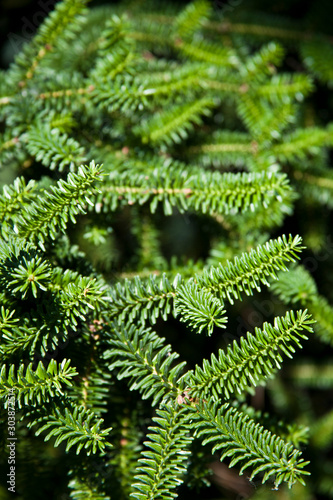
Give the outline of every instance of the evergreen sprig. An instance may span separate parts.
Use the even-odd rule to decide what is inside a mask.
[[[247,388],[257,385],[274,374],[281,366],[283,360],[282,353],[291,359],[296,347],[301,347],[300,340],[308,338],[303,330],[312,331],[311,325],[314,321],[306,311],[298,311],[296,317],[292,311],[287,313],[285,317],[276,317],[274,325],[264,322],[263,329],[255,328],[255,334],[247,333],[247,337],[241,337],[239,344],[234,341],[232,346],[228,346],[227,352],[220,350],[218,357],[211,355],[211,361],[203,360],[202,367],[196,366],[195,372],[186,380],[190,388],[190,396],[204,398],[213,397],[218,399],[221,395],[225,398],[229,398],[234,393],[241,393]]]
[[[232,305],[235,299],[241,299],[241,294],[252,295],[254,289],[260,291],[260,282],[269,286],[268,277],[277,279],[277,271],[287,271],[286,263],[295,261],[302,249],[300,236],[292,237],[290,234],[288,238],[284,235],[278,239],[268,241],[265,245],[261,245],[247,253],[235,258],[233,262],[229,261],[225,266],[212,267],[196,277],[198,287],[207,290],[222,299],[227,299]]]
[[[68,386],[72,384],[72,380],[77,374],[75,368],[70,367],[70,360],[65,360],[58,364],[55,360],[51,360],[46,370],[42,362],[39,362],[37,367],[34,371],[32,362],[26,367],[22,364],[16,372],[15,365],[11,365],[7,374],[7,367],[3,364],[0,375],[0,398],[6,398],[13,391],[15,399],[19,407],[31,405],[42,405],[44,402],[51,401],[55,396],[64,395],[63,386]]]
[[[142,173],[134,174],[130,171],[125,171],[121,173],[115,172],[110,173],[107,179],[100,188],[100,193],[97,197],[97,206],[99,211],[116,210],[119,206],[130,205],[136,203],[143,204],[150,201],[150,211],[154,214],[160,201],[166,215],[172,215],[173,207],[177,207],[180,212],[187,210],[193,210],[209,214],[234,214],[239,212],[254,211],[263,205],[267,210],[276,198],[281,202],[289,191],[288,180],[284,174],[264,173],[247,173],[237,174],[213,172],[208,172],[200,170],[188,171],[174,167],[166,162],[165,166],[161,169],[155,169],[148,175]]]
[[[76,447],[76,455],[83,449],[87,455],[99,453],[105,453],[112,445],[106,440],[112,428],[100,429],[103,423],[103,419],[96,420],[95,413],[77,405],[75,408],[65,407],[64,412],[57,408],[54,409],[54,413],[45,418],[46,423],[38,419],[34,421],[31,426],[41,423],[43,424],[34,432],[37,436],[46,431],[47,433],[43,441],[47,441],[52,437],[56,437],[54,444],[55,447],[59,446],[62,442],[66,441],[66,451],[70,450],[72,447]]]
[[[149,329],[141,327],[136,329],[133,325],[125,327],[114,324],[112,331],[113,335],[107,342],[108,348],[105,352],[104,357],[111,360],[109,367],[110,370],[117,369],[117,379],[129,378],[130,390],[138,390],[144,399],[151,397],[153,406],[167,397],[176,396],[181,389],[178,388],[177,383],[187,362],[182,362],[172,366],[179,355],[171,351],[171,345],[164,345],[164,339],[159,337],[156,333]]]
[[[186,423],[186,408],[178,408],[172,405],[164,405],[156,412],[157,416],[152,420],[159,425],[148,429],[152,432],[146,436],[149,440],[144,443],[146,448],[142,453],[143,458],[140,458],[133,484],[133,491],[130,496],[138,500],[158,498],[158,497],[168,499],[176,498],[179,495],[174,491],[184,480],[187,467],[186,463],[190,455],[189,447],[193,439],[189,431],[189,427]]]
[[[44,125],[38,124],[30,129],[26,137],[28,152],[44,165],[52,169],[58,169],[61,173],[67,166],[72,170],[77,165],[81,165],[85,160],[83,148],[79,144],[79,143],[65,133],[61,133],[59,129],[54,127],[47,127],[44,122]]]
[[[180,313],[180,321],[188,323],[191,328],[198,333],[201,333],[205,329],[210,336],[215,326],[225,329],[227,320],[226,313],[222,303],[214,297],[210,292],[205,290],[201,291],[191,282],[186,285],[181,286],[177,291],[175,302],[175,308],[176,314]]]
[[[47,234],[54,241],[59,231],[65,232],[69,220],[75,224],[75,216],[79,213],[84,213],[88,204],[93,204],[88,194],[93,195],[93,183],[99,178],[100,172],[99,166],[95,166],[94,162],[91,162],[89,167],[80,166],[77,173],[69,173],[67,177],[67,181],[62,180],[58,181],[57,186],[51,186],[51,188],[43,193],[39,200],[26,207],[24,212],[22,212],[16,222],[15,232],[21,237],[37,241],[42,248]]]
[[[61,0],[56,5],[7,70],[0,72],[0,154],[2,190],[0,194],[0,361],[0,398],[20,408],[21,420],[17,422],[18,481],[18,494],[28,500],[36,497],[36,474],[42,496],[49,496],[49,477],[60,479],[52,494],[58,498],[66,491],[74,499],[176,498],[187,487],[207,485],[211,459],[207,450],[221,451],[223,462],[276,485],[303,483],[306,463],[297,446],[314,459],[306,489],[291,495],[317,497],[312,489],[317,482],[319,495],[330,490],[332,466],[317,468],[316,459],[329,457],[333,417],[316,391],[333,387],[328,349],[323,367],[312,360],[295,359],[278,375],[284,357],[292,358],[316,322],[312,342],[333,343],[333,309],[307,270],[293,266],[303,248],[300,236],[285,236],[284,218],[301,228],[309,253],[326,245],[333,186],[330,158],[333,128],[323,104],[332,82],[332,39],[313,30],[323,11],[314,5],[307,25],[246,11],[247,5],[213,5],[207,0],[190,1],[181,11],[176,2],[123,2],[86,9],[87,0]],[[235,332],[225,332],[227,308],[231,326],[240,319],[248,321],[258,305],[253,295],[273,282],[272,288],[262,291],[268,301],[271,289],[286,304],[297,305],[298,312],[288,311],[279,303],[279,315],[221,349]],[[25,429],[32,427],[59,448],[56,453]],[[273,411],[292,422],[284,426],[266,413],[265,400]],[[317,265],[329,274],[330,254]],[[254,495],[268,500],[272,493],[260,488]],[[10,33],[10,41],[21,44],[23,39]],[[319,410],[325,415],[314,425]],[[260,313],[271,315],[261,303]],[[210,339],[194,334],[206,331]]]
[[[228,457],[232,458],[229,467],[234,466],[239,463],[243,465],[240,470],[240,475],[249,467],[254,469],[250,477],[250,481],[258,474],[264,473],[262,483],[266,482],[273,475],[276,489],[283,482],[288,483],[289,488],[297,481],[304,485],[303,475],[310,475],[304,468],[309,463],[301,458],[301,452],[294,448],[292,444],[284,442],[279,436],[273,434],[258,423],[226,404],[220,407],[218,402],[201,403],[196,406],[197,418],[197,428],[196,435],[202,439],[204,444],[213,443],[212,452],[222,449],[221,461]]]

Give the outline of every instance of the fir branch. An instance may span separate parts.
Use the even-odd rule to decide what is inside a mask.
[[[213,443],[212,453],[222,448],[221,462],[225,457],[231,457],[230,468],[240,462],[243,463],[240,474],[249,467],[253,470],[250,481],[257,475],[264,472],[262,483],[266,482],[271,476],[275,476],[275,490],[283,482],[287,482],[290,488],[297,481],[304,485],[303,475],[309,475],[309,472],[303,470],[308,463],[301,458],[301,452],[293,447],[291,443],[286,443],[279,437],[261,426],[252,419],[226,404],[219,408],[219,402],[196,404],[196,411],[193,411],[194,418],[197,417],[196,427],[197,427],[196,435],[202,439],[204,444]]]
[[[51,268],[49,262],[39,254],[35,247],[31,243],[27,243],[22,239],[10,237],[7,241],[0,239],[0,289],[17,297],[24,299],[28,296],[32,295],[36,298],[40,291],[45,292],[48,288],[51,278]]]
[[[304,248],[300,246],[301,240],[299,236],[293,238],[290,234],[288,239],[284,235],[275,240],[269,240],[265,245],[261,245],[247,253],[243,253],[240,257],[236,257],[233,262],[228,261],[226,265],[204,270],[203,274],[195,277],[197,287],[208,290],[220,299],[227,299],[231,304],[236,299],[241,299],[241,293],[248,295],[252,295],[254,289],[260,291],[260,282],[269,286],[268,277],[277,279],[277,271],[281,270],[287,271],[286,263],[293,262],[299,258],[297,254]]]
[[[181,314],[180,320],[188,324],[190,328],[200,334],[203,330],[207,331],[207,335],[211,335],[214,327],[226,328],[225,324],[227,321],[225,308],[223,308],[223,304],[212,295],[209,291],[203,290],[199,290],[194,283],[190,282],[188,284],[180,286],[177,290],[177,294],[175,300],[175,314]]]
[[[17,177],[11,185],[4,185],[2,188],[2,193],[0,196],[0,222],[3,223],[6,221],[10,223],[12,216],[18,213],[22,206],[32,201],[36,198],[36,184],[34,180],[30,180],[27,184],[23,177]]]
[[[172,367],[174,361],[178,358],[178,354],[171,352],[171,345],[164,345],[164,339],[159,337],[156,333],[149,329],[141,327],[137,328],[133,325],[118,326],[115,322],[112,326],[112,336],[107,341],[108,348],[104,354],[105,359],[110,359],[112,363],[108,366],[110,370],[119,369],[117,375],[117,379],[130,378],[130,390],[138,390],[142,395],[142,399],[152,398],[152,405],[155,405],[161,401],[172,396],[175,398],[178,392],[182,390],[182,386],[178,387],[180,377],[186,362],[182,362]]]
[[[19,53],[11,70],[14,82],[19,84],[21,88],[25,87],[30,79],[32,79],[42,59],[47,55],[48,51],[53,50],[59,38],[66,40],[72,40],[75,36],[78,28],[83,20],[84,7],[88,0],[64,0],[58,3],[55,8],[46,18],[40,27],[38,32],[30,43],[24,46],[22,53]]]
[[[286,373],[286,378],[291,380],[299,387],[319,389],[324,390],[333,389],[333,367],[331,363],[321,359],[319,365],[314,363],[310,360],[303,359],[299,362],[294,363],[293,366],[289,367]]]
[[[329,411],[323,416],[314,423],[311,428],[311,440],[314,445],[319,448],[323,449],[327,449],[332,445],[333,439],[333,411]]]
[[[107,293],[108,288],[104,281],[90,276],[82,276],[77,273],[73,273],[59,269],[55,269],[54,272],[53,286],[51,287],[57,294],[62,311],[71,323],[72,326],[76,326],[78,318],[85,320],[89,311],[99,312],[109,304],[110,300]]]
[[[218,44],[208,41],[204,39],[194,40],[193,39],[189,42],[179,38],[177,38],[175,42],[175,47],[185,56],[191,60],[198,61],[222,67],[224,68],[229,67],[233,68],[239,66],[240,62],[238,57],[236,51],[229,47],[224,47]]]
[[[195,90],[200,89],[205,86],[205,82],[204,78],[209,68],[206,64],[201,63],[193,63],[177,69],[177,71],[168,72],[164,75],[145,74],[141,76],[134,76],[123,74],[119,75],[114,81],[111,88],[108,82],[99,82],[95,87],[92,93],[92,101],[102,109],[107,109],[109,112],[118,110],[128,113],[132,113],[152,106],[164,100],[170,101],[171,97],[175,97],[180,94],[185,94],[189,96],[193,96]]]
[[[82,478],[75,478],[70,480],[68,486],[71,491],[70,498],[74,500],[111,500],[111,497],[107,495],[100,492],[100,488],[96,486],[90,484],[89,479],[86,483]]]
[[[297,160],[303,161],[308,156],[317,155],[321,148],[329,146],[332,146],[333,142],[332,125],[329,125],[326,129],[315,127],[310,127],[303,129],[297,129],[292,133],[284,137],[284,141],[281,143],[272,145],[272,150],[277,159],[282,162],[293,162]]]
[[[197,314],[201,317],[200,322],[207,325],[207,311],[202,314],[201,309],[205,312],[206,304],[204,297],[207,292],[220,301],[226,299],[231,303],[236,299],[241,299],[241,294],[252,295],[254,289],[260,290],[260,282],[269,285],[268,278],[271,277],[277,279],[277,271],[282,270],[287,271],[286,263],[295,261],[303,247],[300,246],[301,239],[298,235],[294,238],[290,235],[288,239],[284,236],[277,239],[268,241],[265,245],[260,246],[248,253],[243,254],[232,261],[228,261],[225,266],[211,267],[194,276],[194,280],[197,286],[198,292],[196,299],[192,296],[192,304],[197,310]],[[155,323],[157,318],[162,317],[165,321],[172,308],[172,302],[177,296],[182,280],[180,275],[176,275],[172,284],[164,272],[160,279],[155,275],[144,281],[135,276],[133,281],[127,280],[122,284],[118,283],[110,293],[111,300],[110,307],[110,315],[121,321],[127,318],[131,320],[137,317],[141,323],[149,319],[150,323]],[[185,286],[186,293],[191,295],[191,291]],[[182,315],[185,309],[181,307]]]
[[[187,38],[191,38],[196,31],[201,28],[208,19],[210,15],[211,7],[210,3],[205,0],[197,0],[194,2],[192,2],[180,12],[180,14],[175,18],[174,23],[174,28],[177,36]]]
[[[174,142],[178,143],[187,138],[189,133],[193,130],[194,125],[201,125],[202,121],[201,116],[210,116],[212,107],[215,105],[211,99],[203,98],[202,99],[194,101],[185,105],[174,107],[166,111],[157,114],[145,124],[136,129],[136,133],[142,137],[142,142],[155,144],[164,143],[169,146]]]
[[[161,498],[166,499],[172,499],[178,496],[173,490],[183,482],[187,467],[186,463],[189,457],[190,453],[188,449],[193,439],[189,434],[188,426],[186,424],[186,408],[178,408],[171,405],[164,405],[156,411],[157,416],[152,419],[158,426],[148,428],[153,433],[146,435],[149,440],[144,443],[147,449],[142,452],[143,458],[139,459],[139,463],[133,485],[134,492],[129,495],[138,500]]]
[[[83,449],[87,455],[99,453],[104,454],[108,448],[112,447],[112,444],[107,441],[107,437],[113,428],[100,429],[103,423],[103,419],[96,420],[95,414],[90,410],[88,410],[81,406],[74,407],[65,407],[63,413],[60,408],[55,407],[53,413],[46,417],[38,418],[31,423],[30,427],[39,424],[44,424],[34,432],[37,436],[46,431],[48,432],[43,441],[47,441],[52,437],[56,437],[54,447],[59,446],[63,441],[67,442],[66,447],[66,452],[75,446],[77,455]]]
[[[263,205],[267,208],[277,199],[281,202],[289,192],[288,180],[284,174],[267,172],[257,173],[241,173],[237,174],[213,172],[207,172],[202,170],[182,171],[172,165],[165,164],[164,168],[153,170],[150,175],[128,171],[122,173],[114,172],[110,173],[108,178],[100,188],[100,194],[95,205],[99,211],[114,210],[120,205],[137,203],[143,204],[150,200],[150,209],[153,214],[156,210],[158,202],[162,202],[165,214],[171,215],[173,207],[177,207],[179,211],[192,210],[210,214],[223,214],[254,211]]]
[[[110,293],[111,300],[110,307],[110,317],[116,317],[118,321],[122,321],[126,318],[132,320],[135,318],[139,318],[142,324],[147,318],[153,325],[159,316],[165,320],[172,309],[172,300],[175,296],[177,288],[181,282],[181,278],[178,273],[175,277],[172,284],[164,272],[160,278],[155,275],[151,275],[147,280],[142,280],[136,276],[131,280],[125,279],[124,283],[117,283]]]
[[[313,278],[309,272],[301,266],[297,266],[292,269],[288,280],[283,276],[279,274],[278,281],[272,284],[272,290],[285,304],[300,304],[304,307],[307,307],[316,320],[316,324],[314,328],[317,336],[324,342],[333,345],[333,308],[329,303],[326,298],[321,296],[318,292],[316,284]]]
[[[197,366],[195,372],[190,374],[186,382],[190,388],[190,393],[192,397],[204,398],[212,395],[218,399],[222,393],[224,398],[228,398],[234,393],[240,393],[250,386],[254,386],[266,379],[270,378],[281,365],[283,360],[282,353],[291,359],[296,347],[301,347],[300,340],[308,338],[302,330],[312,331],[311,325],[313,321],[307,311],[297,311],[297,318],[292,311],[287,313],[285,317],[276,317],[274,326],[268,323],[264,323],[263,328],[255,328],[255,334],[247,333],[246,339],[242,337],[239,344],[235,340],[232,346],[228,346],[227,353],[220,349],[218,357],[212,354],[210,363],[204,359],[202,367]]]
[[[229,19],[224,19],[222,23],[212,21],[206,22],[205,27],[206,28],[215,32],[230,33],[234,34],[247,35],[258,38],[282,39],[291,42],[307,41],[317,37],[317,34],[308,30],[306,31],[285,26],[285,18],[283,21],[284,26],[275,26],[272,22],[261,23],[252,21],[244,22],[239,22]],[[329,38],[326,38],[324,34],[320,37],[329,41]]]
[[[274,67],[281,64],[284,54],[284,50],[282,46],[274,42],[270,42],[269,44],[265,45],[257,52],[252,56],[248,57],[244,65],[239,69],[246,79],[247,82],[252,80],[258,83],[261,83],[267,80],[267,76],[271,75],[274,71]]]
[[[51,360],[46,370],[42,362],[39,362],[36,370],[33,370],[31,362],[26,368],[23,364],[18,369],[15,375],[15,365],[11,365],[7,373],[7,368],[4,364],[0,373],[0,397],[7,398],[14,390],[15,399],[19,407],[28,406],[39,406],[46,402],[52,401],[53,397],[64,395],[63,386],[70,386],[72,383],[71,379],[79,373],[74,368],[70,367],[70,360],[64,359],[61,363],[57,364],[56,360]]]
[[[268,102],[262,98],[260,99],[254,92],[251,96],[249,93],[241,96],[237,103],[238,113],[253,136],[258,143],[266,141],[266,147],[268,142],[272,141],[272,139],[279,139],[283,130],[295,120],[295,104],[291,101],[284,103],[280,101],[274,104]]]
[[[21,237],[28,239],[38,240],[39,245],[43,248],[46,236],[54,240],[59,230],[64,232],[66,228],[69,218],[75,224],[75,217],[79,212],[84,213],[87,204],[92,204],[89,196],[93,191],[93,183],[97,180],[100,173],[99,166],[91,162],[89,167],[85,166],[79,167],[78,174],[72,173],[68,174],[67,181],[59,180],[56,187],[51,187],[49,191],[45,191],[39,201],[27,206],[21,213],[17,221],[15,231]]]
[[[311,72],[323,82],[331,85],[333,81],[333,72],[329,62],[332,59],[333,53],[332,41],[321,36],[316,39],[303,43],[300,47],[301,54],[305,65]]]
[[[56,347],[55,343],[50,347],[48,338],[45,342],[45,335],[41,342],[41,338],[44,333],[46,329],[41,328],[39,329],[33,326],[31,327],[25,324],[16,326],[15,324],[11,329],[7,328],[6,332],[2,333],[0,351],[3,360],[10,360],[15,355],[30,352],[31,354],[35,354],[36,346],[42,342],[46,347],[43,352],[44,355],[49,347],[55,349]]]
[[[44,165],[53,170],[58,169],[61,173],[68,166],[72,171],[75,166],[82,164],[86,159],[84,155],[84,148],[79,145],[79,143],[65,133],[61,133],[59,129],[49,126],[45,123],[38,123],[34,126],[32,126],[26,135],[27,146],[28,152]]]
[[[12,328],[18,326],[17,323],[19,322],[19,318],[13,318],[14,314],[15,314],[15,310],[11,310],[7,309],[2,305],[0,310],[1,314],[0,321],[0,333],[2,337],[5,334],[9,334],[12,330]]]
[[[279,73],[278,75],[274,75],[269,82],[261,85],[255,90],[260,97],[266,98],[274,104],[280,101],[286,102],[295,100],[298,101],[302,101],[314,88],[312,79],[308,75],[298,74],[285,74]]]
[[[208,143],[204,142],[191,146],[185,151],[185,155],[191,160],[200,165],[206,168],[211,167],[224,169],[232,166],[238,168],[246,167],[250,161],[258,152],[258,143],[255,141],[251,141],[251,136],[243,132],[218,131],[212,133]]]

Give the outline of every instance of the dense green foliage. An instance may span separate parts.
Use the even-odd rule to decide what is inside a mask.
[[[9,68],[0,74],[0,162],[2,166],[0,202],[0,354],[1,440],[5,450],[0,468],[4,478],[8,472],[8,412],[16,401],[15,466],[17,499],[28,500],[50,497],[61,500],[209,498],[236,498],[237,493],[256,498],[322,498],[333,495],[333,461],[328,458],[333,441],[333,414],[326,399],[317,393],[333,386],[333,372],[328,350],[333,344],[333,299],[325,281],[322,291],[311,274],[323,260],[326,267],[333,261],[329,235],[329,217],[333,204],[329,149],[333,142],[333,125],[315,112],[319,92],[328,93],[333,81],[331,37],[283,21],[229,5],[227,18],[209,0],[198,0],[180,7],[169,2],[129,2],[88,8],[84,0],[61,0],[44,21],[35,36],[26,43]],[[4,482],[0,498],[11,498]],[[232,474],[233,488],[228,487],[228,474]],[[324,352],[326,364],[316,363]]]

